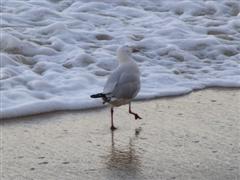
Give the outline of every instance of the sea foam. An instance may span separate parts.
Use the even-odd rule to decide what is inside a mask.
[[[100,2],[96,0],[67,0],[63,1],[45,0],[40,1],[34,0],[27,1],[3,0],[0,13],[1,23],[1,38],[0,49],[1,69],[0,80],[1,102],[1,118],[7,118],[59,110],[83,109],[102,106],[101,101],[92,100],[89,96],[94,93],[101,92],[107,77],[117,65],[116,56],[116,50],[120,45],[128,44],[137,46],[141,51],[132,55],[140,67],[142,87],[137,99],[145,99],[166,96],[172,96],[185,94],[197,89],[202,89],[208,87],[240,87],[240,7],[239,0],[200,1],[178,0],[136,0],[128,1],[114,0],[104,0]]]

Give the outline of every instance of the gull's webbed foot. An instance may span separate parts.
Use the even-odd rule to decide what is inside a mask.
[[[109,128],[113,131],[117,129],[115,126],[111,126],[111,128]]]
[[[135,116],[135,120],[140,119],[142,119],[139,115],[135,113],[134,116]]]

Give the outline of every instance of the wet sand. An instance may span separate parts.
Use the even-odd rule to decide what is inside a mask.
[[[97,109],[84,111],[58,112],[20,118],[1,120],[1,179],[6,180],[110,180],[143,180],[147,179],[156,180],[174,179],[185,180],[193,179],[200,180],[240,180],[240,89],[209,89],[192,93],[185,96],[173,98],[162,98],[157,100],[134,102],[131,107],[144,118],[136,121],[132,115],[128,114],[126,106],[115,109],[115,125],[118,129],[114,133],[110,132],[110,113],[108,108]]]

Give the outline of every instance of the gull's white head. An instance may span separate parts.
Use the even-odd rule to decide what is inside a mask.
[[[127,61],[131,60],[131,54],[133,50],[133,49],[132,47],[128,45],[126,45],[119,47],[117,50],[117,57],[120,63],[129,62]]]
[[[132,49],[129,45],[125,45],[120,47],[117,49],[117,55],[119,55],[124,54],[125,56],[125,54],[130,55],[131,55],[132,51]]]

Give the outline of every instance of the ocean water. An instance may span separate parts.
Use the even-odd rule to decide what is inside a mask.
[[[137,99],[142,99],[185,94],[197,89],[215,86],[220,87],[240,87],[240,0],[234,0],[104,0],[100,1],[94,0],[1,0],[0,19],[1,33],[0,53],[1,64],[0,84],[1,98],[1,118],[14,117],[58,110],[82,109],[102,106],[102,102],[89,98],[91,94],[101,92],[107,77],[117,65],[116,50],[119,46],[127,44],[138,46],[142,50],[132,55],[140,67],[142,87]]]

